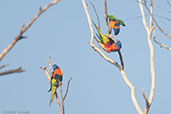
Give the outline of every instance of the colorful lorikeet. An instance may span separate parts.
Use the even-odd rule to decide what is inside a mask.
[[[111,41],[110,40],[111,38],[107,35],[109,34],[104,35],[102,34],[99,28],[100,27],[96,27],[98,26],[92,21],[94,25],[97,30],[98,34],[96,34],[100,40],[101,43],[106,44]]]
[[[49,105],[50,106],[56,94],[56,91],[59,86],[60,82],[62,82],[63,74],[62,70],[55,64],[53,66],[53,72],[51,74],[51,87],[48,92],[52,91],[51,92],[51,97]]]
[[[125,26],[126,26],[122,20],[116,18],[112,15],[107,15],[107,16],[109,20],[110,27],[114,30],[114,35],[118,35],[120,31],[120,25]]]
[[[99,44],[105,51],[109,53],[112,52],[119,51],[120,50],[122,46],[120,41],[116,40],[116,42],[111,38],[107,35],[103,35],[100,30],[98,26],[97,28],[97,25],[93,22],[94,25],[98,32],[98,34],[96,34],[99,39],[99,40],[96,39]]]

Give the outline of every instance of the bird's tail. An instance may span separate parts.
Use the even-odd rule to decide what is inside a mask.
[[[55,96],[56,91],[55,93],[51,93],[51,97],[50,101],[49,106],[51,106],[51,104]]]
[[[54,99],[55,95],[57,95],[56,92],[57,87],[56,86],[52,86],[51,91],[51,97],[49,105],[49,107]]]

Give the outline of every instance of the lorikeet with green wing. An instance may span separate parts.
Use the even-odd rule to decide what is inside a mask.
[[[99,28],[100,27],[96,27],[98,26],[93,22],[94,25],[97,30],[98,34],[96,34],[99,39],[98,41],[96,38],[96,40],[99,44],[105,51],[109,53],[112,52],[119,51],[120,50],[122,46],[120,41],[116,40],[116,42],[111,38],[107,35],[109,34],[104,35],[102,34]]]
[[[120,31],[120,25],[125,26],[126,26],[122,20],[116,18],[112,15],[107,15],[107,16],[109,20],[110,27],[114,30],[114,35],[118,35]]]
[[[52,91],[51,92],[51,97],[49,105],[50,106],[56,94],[57,94],[56,91],[59,86],[60,82],[62,82],[63,77],[63,73],[61,69],[55,64],[53,66],[53,72],[51,74],[51,80],[50,84],[51,82],[51,87],[48,92]]]

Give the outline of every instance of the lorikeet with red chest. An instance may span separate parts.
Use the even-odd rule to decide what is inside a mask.
[[[111,38],[107,35],[109,34],[105,35],[103,35],[100,30],[98,26],[97,28],[97,25],[93,22],[94,25],[98,32],[98,34],[96,34],[99,39],[99,40],[96,39],[99,44],[105,51],[109,53],[112,52],[119,51],[121,49],[122,45],[120,41],[116,40],[116,42]]]
[[[48,92],[52,91],[51,92],[51,97],[49,105],[50,106],[56,94],[56,92],[57,88],[61,85],[59,85],[61,81],[62,83],[63,74],[62,70],[55,64],[53,66],[53,72],[51,74],[51,80],[50,84],[51,82],[51,87]]]
[[[116,18],[112,15],[107,15],[107,16],[109,20],[110,27],[114,30],[114,35],[118,35],[120,31],[120,25],[125,26],[126,26],[122,20]]]

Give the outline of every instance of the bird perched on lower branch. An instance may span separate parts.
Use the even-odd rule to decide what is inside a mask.
[[[49,105],[50,106],[56,94],[57,97],[56,89],[57,91],[57,89],[60,85],[62,81],[63,77],[63,73],[61,69],[55,64],[53,66],[53,72],[51,74],[51,83],[50,81],[51,86],[48,92],[52,91],[51,92],[51,97]]]

